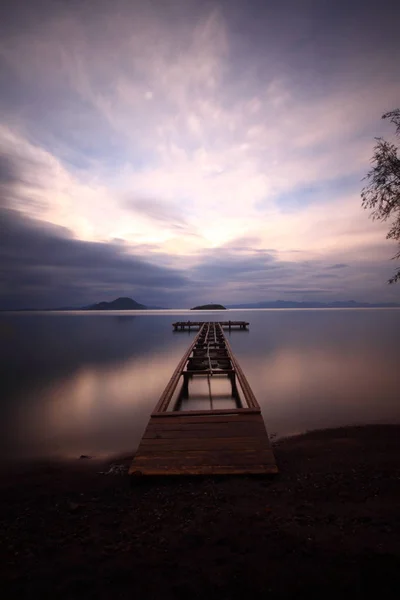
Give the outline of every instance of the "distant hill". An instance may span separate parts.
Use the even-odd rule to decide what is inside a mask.
[[[227,308],[220,304],[204,304],[206,305],[201,305],[191,308],[191,310],[227,310],[225,309]]]
[[[277,309],[298,309],[302,308],[306,309],[331,308],[400,308],[400,303],[376,303],[358,302],[353,300],[345,301],[339,301],[328,303],[308,301],[306,302],[301,302],[281,300],[252,303],[246,303],[224,306],[220,304],[208,304],[196,306],[189,310],[215,310],[238,309],[260,309],[264,308]],[[42,311],[97,310],[165,310],[161,307],[143,305],[128,297],[120,297],[113,301],[109,302],[102,302],[86,306],[66,306],[55,308],[35,308],[13,309],[19,312],[30,311]],[[0,308],[0,312],[6,310]]]
[[[278,300],[277,301],[273,301],[254,303],[250,303],[230,305],[226,308],[234,309],[249,308],[369,308],[387,308],[400,307],[400,304],[392,303],[377,303],[357,302],[353,300],[345,301],[338,301],[329,303],[315,302],[310,301],[308,302],[302,302]]]
[[[113,301],[109,302],[102,302],[85,307],[88,310],[143,310],[148,308],[145,305],[141,304],[130,298],[126,297],[120,297]]]

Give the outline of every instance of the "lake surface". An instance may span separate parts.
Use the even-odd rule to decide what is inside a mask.
[[[249,331],[233,331],[226,334],[260,404],[268,432],[278,436],[291,435],[313,429],[355,424],[400,422],[400,309],[285,310],[233,310],[226,312],[165,311],[128,313],[120,312],[0,313],[0,438],[2,458],[75,457],[85,454],[103,456],[136,449],[151,412],[178,362],[194,335],[187,332],[172,332],[172,322],[176,320],[245,320],[251,322]]]

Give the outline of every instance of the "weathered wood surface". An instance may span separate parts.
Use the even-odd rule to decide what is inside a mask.
[[[155,476],[164,475],[256,475],[277,473],[277,468],[259,406],[248,382],[223,332],[223,324],[215,322],[174,323],[174,326],[199,326],[199,331],[173,373],[153,412],[129,471],[133,475]],[[179,382],[183,380],[183,385],[180,393],[190,400],[189,383],[194,377],[213,377],[227,376],[232,383],[232,395],[235,399],[236,407],[227,409],[191,410],[181,411],[171,406],[171,401]],[[246,322],[225,322],[239,325],[243,330]],[[241,393],[236,389],[239,382]]]
[[[202,328],[200,328],[199,332],[188,349],[183,356],[170,379],[159,400],[152,414],[155,414],[167,410],[169,403],[181,377],[185,366],[187,362],[189,357],[196,346],[197,342],[200,337],[202,332]]]
[[[246,408],[250,409],[259,408],[257,401],[238,363],[224,334],[221,322],[196,322],[200,327],[196,336],[178,364],[164,390],[152,414],[154,416],[169,410],[170,404],[178,385],[183,379],[184,387],[181,391],[182,397],[187,397],[189,393],[189,382],[193,377],[230,376],[233,394],[236,394],[236,400],[239,408],[243,401]],[[238,393],[236,378],[241,387],[242,395]],[[245,322],[236,322],[242,325]]]
[[[277,468],[261,413],[252,411],[248,415],[244,412],[214,416],[203,415],[193,416],[182,416],[172,419],[166,415],[152,416],[144,434],[130,469],[130,474],[135,476],[186,475],[265,475],[277,473]]]
[[[152,416],[156,418],[161,417],[171,418],[178,419],[183,416],[206,416],[223,415],[242,414],[260,414],[260,409],[254,408],[239,408],[235,409],[213,409],[190,411],[173,411],[161,413],[153,413]]]

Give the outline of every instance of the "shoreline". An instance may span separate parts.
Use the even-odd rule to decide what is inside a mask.
[[[85,464],[89,471],[96,465],[100,469],[107,469],[110,465],[119,464],[129,465],[133,459],[136,451],[124,451],[80,456],[71,454],[67,456],[57,455],[44,456],[39,455],[31,458],[25,457],[13,457],[5,459],[0,456],[0,483],[6,472],[10,473],[20,471],[26,472],[54,467],[77,469],[85,469]],[[346,432],[352,433],[362,430],[367,434],[371,430],[375,429],[377,433],[380,428],[398,428],[400,437],[400,422],[390,423],[383,422],[368,424],[356,423],[335,427],[326,427],[307,430],[303,432],[286,435],[279,435],[273,432],[267,432],[272,449],[278,448],[283,444],[316,438],[329,440],[332,436],[340,434],[347,435]]]
[[[303,593],[311,597],[322,595],[327,598],[345,594],[378,593],[386,598],[395,596],[400,580],[400,425],[366,425],[319,430],[277,440],[272,444],[281,474],[270,478],[239,477],[160,480],[131,485],[126,471],[133,456],[126,454],[106,460],[43,461],[0,468],[0,526],[2,553],[1,572],[6,597],[109,598],[131,598],[140,593],[145,598],[243,598],[246,594],[256,598],[288,598]],[[121,467],[110,471],[112,464]]]

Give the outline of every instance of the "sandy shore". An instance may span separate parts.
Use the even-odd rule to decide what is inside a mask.
[[[119,458],[112,463],[122,466],[122,473],[105,475],[111,464],[94,460],[2,467],[0,474],[0,526],[2,597],[7,598],[92,598],[189,599],[318,597],[322,599],[371,597],[373,593],[385,599],[397,596],[400,589],[400,426],[367,426],[315,432],[280,441],[274,447],[281,475],[270,480],[245,478],[160,481],[131,486],[125,469],[132,457]]]

